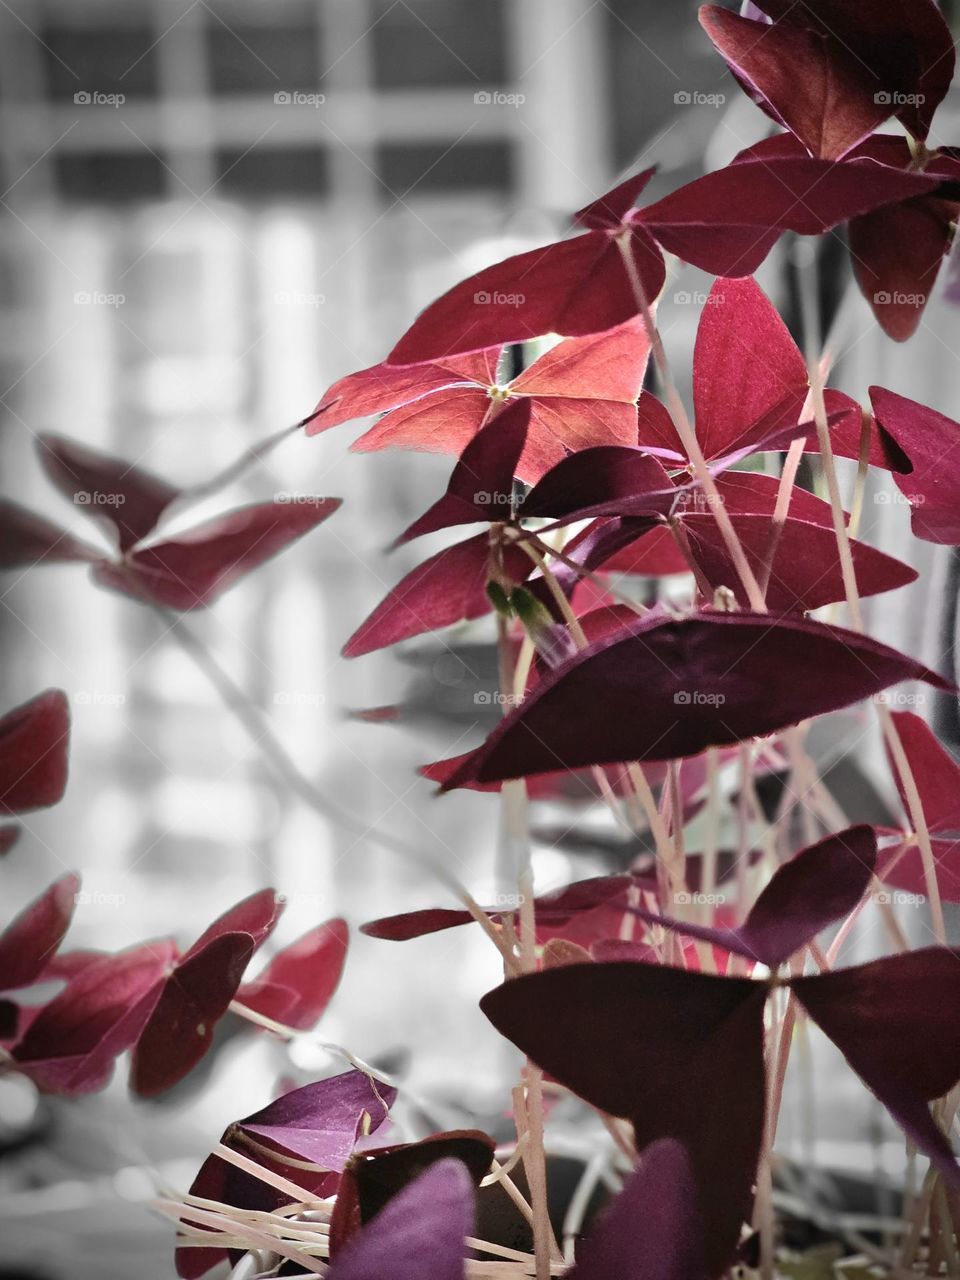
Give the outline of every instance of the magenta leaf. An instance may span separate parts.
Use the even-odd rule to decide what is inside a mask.
[[[288,502],[276,500],[240,508],[185,531],[176,538],[135,549],[120,564],[104,563],[93,568],[96,581],[138,599],[182,611],[209,605],[231,585],[323,522],[340,506],[340,499],[309,498]]]
[[[485,615],[492,609],[486,586],[494,577],[489,535],[484,532],[437,553],[411,571],[388,595],[346,643],[343,656],[355,657],[421,634]],[[507,577],[518,583],[528,578],[535,565],[519,547],[506,547],[503,556],[503,569]]]
[[[894,474],[894,481],[911,504],[911,522],[913,534],[923,540],[950,545],[960,545],[960,466],[950,458],[960,440],[960,424],[920,403],[874,385],[870,390],[871,403],[878,423],[891,436],[909,459],[913,469],[906,475]]]
[[[61,690],[50,689],[12,710],[0,719],[0,814],[13,814],[55,804],[64,795],[68,768],[69,710],[66,696]]]
[[[281,1158],[286,1155],[311,1162],[333,1172],[342,1172],[360,1134],[372,1134],[383,1125],[396,1096],[396,1090],[374,1081],[357,1069],[290,1091],[259,1111],[237,1122],[230,1132],[248,1135],[265,1144]]]
[[[883,850],[879,856],[877,874],[882,881],[905,893],[914,895],[918,902],[925,900],[928,888],[922,853],[914,837],[909,844],[904,840]],[[931,845],[935,866],[935,874],[941,897],[945,901],[960,902],[960,839],[940,838],[932,835]]]
[[[338,1254],[330,1269],[331,1280],[425,1280],[465,1280],[465,1237],[473,1234],[475,1213],[473,1184],[465,1165],[458,1160],[444,1160],[430,1166],[422,1175],[396,1195]]]
[[[257,978],[239,987],[237,1000],[249,1008],[294,1028],[302,1030],[312,1027],[322,1015],[339,985],[347,952],[349,933],[346,922],[338,918],[317,926],[274,956]]]
[[[641,1154],[639,1167],[630,1175],[613,1203],[605,1209],[585,1240],[577,1246],[575,1265],[564,1274],[567,1280],[688,1280],[702,1273],[700,1231],[696,1189],[689,1155],[685,1147],[673,1139],[665,1138],[651,1143]]]
[[[211,942],[228,934],[239,932],[249,934],[256,950],[271,934],[284,910],[284,902],[271,888],[253,893],[223,913],[205,930],[185,954],[184,959],[191,958],[198,954]]]
[[[81,879],[71,872],[57,880],[15,917],[0,934],[0,989],[12,990],[32,984],[41,974],[61,943],[73,917]]]
[[[630,908],[644,920],[658,923],[678,933],[715,944],[775,970],[827,927],[855,909],[868,887],[875,870],[877,850],[873,828],[861,825],[836,833],[803,850],[780,867],[755,902],[742,926],[732,929],[712,928],[667,918],[636,908]]]
[[[77,539],[58,526],[29,510],[8,500],[0,500],[0,569],[26,568],[40,563],[93,562],[102,559],[102,553],[95,548]]]
[[[66,1096],[76,1096],[98,1090],[110,1080],[117,1056],[135,1043],[149,1017],[175,955],[175,948],[169,940],[146,943],[119,954],[102,957],[84,965],[51,1002],[44,1007],[12,1051],[16,1062],[41,1090]]]
[[[707,1272],[716,1276],[729,1264],[739,1238],[741,1223],[748,1214],[762,1131],[764,1106],[763,1014],[767,987],[749,980],[708,976],[662,966],[627,961],[563,966],[512,980],[484,996],[480,1006],[496,1028],[550,1074],[594,1106],[633,1122],[639,1147],[662,1138],[674,1138],[688,1149],[701,1204]],[[717,1081],[735,1081],[717,1107]]]
[[[64,437],[45,435],[38,438],[39,457],[45,471],[58,490],[89,515],[106,518],[114,527],[121,551],[126,551],[151,533],[166,509],[181,492],[175,486],[123,460],[98,451]]]
[[[506,521],[512,517],[514,476],[525,445],[531,412],[529,401],[521,400],[512,405],[473,437],[461,454],[452,474],[445,494],[397,539],[395,546],[425,534],[466,523]]]
[[[566,240],[511,257],[463,281],[425,309],[388,356],[389,364],[406,365],[441,359],[450,354],[478,350],[501,343],[526,341],[552,332],[569,337],[592,335],[614,328],[637,314],[638,307],[615,236],[618,224],[609,225],[602,210],[603,227]],[[627,211],[621,227],[648,300],[653,303],[659,295],[664,279],[663,258],[648,231]],[[608,197],[619,207],[623,205],[624,186]],[[581,213],[593,227],[597,220],[588,208]]]
[[[948,1140],[931,1114],[928,1103],[948,1093],[960,1079],[960,1020],[954,1013],[960,1006],[960,953],[944,948],[930,948],[892,956],[853,968],[791,981],[793,991],[810,1016],[843,1053],[851,1067],[884,1104],[911,1139],[955,1186],[960,1185],[960,1171]]]
[[[805,718],[850,705],[904,679],[922,679],[942,689],[950,687],[943,679],[914,660],[863,635],[800,618],[702,612],[682,618],[644,618],[610,638],[596,643],[545,676],[522,703],[505,716],[478,752],[443,783],[445,791],[471,781],[489,782],[554,770],[623,761],[677,758],[775,731]],[[619,709],[616,717],[598,717],[596,708],[613,705]]]

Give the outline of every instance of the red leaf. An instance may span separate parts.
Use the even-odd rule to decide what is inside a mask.
[[[80,885],[79,877],[71,873],[54,882],[37,898],[19,913],[0,935],[0,982],[3,990],[12,990],[29,985],[35,981],[59,946],[71,922]]]
[[[110,1080],[116,1057],[135,1043],[159,996],[164,977],[175,955],[175,948],[169,940],[142,944],[125,952],[96,959],[83,967],[51,1002],[44,1007],[12,1052],[19,1066],[43,1091],[74,1097],[100,1089]]]
[[[927,824],[931,831],[960,832],[960,766],[940,742],[926,723],[915,713],[904,711],[891,714],[916,783]],[[910,813],[910,806],[904,793],[899,771],[887,752],[888,758],[905,813]]]
[[[673,1137],[688,1149],[702,1207],[708,1273],[716,1276],[732,1259],[744,1218],[748,1216],[762,1130],[764,1103],[763,1020],[766,987],[748,980],[705,976],[665,967],[627,961],[564,966],[513,980],[482,997],[481,1008],[497,1029],[552,1076],[600,1109],[633,1121],[639,1147],[661,1138]],[[716,1081],[734,1081],[718,1108]]]
[[[125,551],[148,535],[154,528],[165,510],[180,492],[175,486],[123,460],[101,452],[64,437],[45,435],[38,438],[39,457],[45,471],[58,490],[89,515],[106,518],[114,527],[121,551]]]
[[[892,95],[878,93],[879,82],[868,66],[847,46],[805,25],[803,12],[798,20],[769,24],[739,16],[713,3],[700,8],[700,23],[739,81],[746,81],[755,100],[759,101],[773,118],[792,131],[814,157],[839,159],[895,111]]]
[[[871,386],[870,396],[876,420],[909,458],[912,469],[907,475],[893,474],[894,481],[911,504],[911,523],[913,534],[923,540],[950,545],[960,545],[960,456],[954,456],[960,440],[960,424],[938,412],[913,400],[877,386]]]
[[[250,935],[255,950],[270,936],[284,910],[284,902],[271,888],[253,893],[221,914],[200,936],[182,958],[187,959],[194,957],[211,942],[228,934],[240,932]]]
[[[515,474],[532,483],[569,451],[597,444],[634,443],[634,404],[640,392],[650,346],[641,323],[634,319],[605,334],[559,342],[510,383],[498,385],[495,368],[481,367],[475,380],[444,387],[399,402],[352,447],[363,452],[393,447],[459,454],[490,417],[500,417],[506,407],[522,399],[530,404],[531,416],[527,442]],[[439,367],[433,364],[409,367],[379,366],[398,373]],[[490,353],[480,353],[459,359],[464,366]]]
[[[519,518],[551,517],[569,522],[600,515],[649,512],[666,516],[677,499],[677,490],[661,463],[655,458],[637,448],[607,445],[585,449],[566,458],[545,474],[526,496],[517,513]]]
[[[256,979],[240,987],[237,998],[244,1005],[296,1029],[307,1030],[318,1021],[332,998],[339,984],[347,952],[349,933],[346,921],[337,918],[316,927],[275,955]]]
[[[743,277],[755,272],[784,230],[813,236],[876,208],[935,190],[938,178],[895,171],[870,161],[834,161],[788,156],[784,157],[746,152],[727,167],[695,180],[640,212],[643,222],[665,249],[716,276]]]
[[[806,612],[846,598],[839,553],[832,528],[789,517],[776,533],[772,519],[762,515],[731,515],[731,522],[753,571],[759,575],[767,564],[772,564],[766,595],[767,606],[775,613]],[[707,581],[712,587],[726,586],[740,594],[740,580],[713,515],[690,513],[681,518],[694,556]],[[917,570],[861,542],[851,540],[850,545],[860,595],[864,597],[900,588],[916,580]]]
[[[642,619],[613,638],[593,645],[545,676],[523,703],[506,715],[472,759],[443,783],[445,791],[476,779],[483,783],[554,770],[623,761],[678,758],[777,730],[809,717],[849,705],[903,679],[922,679],[940,688],[949,687],[943,679],[910,658],[865,636],[805,619],[703,612],[680,619]],[[617,706],[617,717],[598,715],[598,708]]]
[[[425,309],[389,355],[389,364],[405,365],[446,358],[449,354],[478,350],[501,343],[525,341],[551,333],[572,337],[600,333],[620,325],[637,314],[637,305],[615,237],[606,230],[588,230],[585,234],[511,257],[468,278]],[[630,249],[649,302],[654,303],[664,282],[663,258],[644,226],[628,223]]]
[[[355,657],[421,634],[485,615],[492,607],[485,590],[491,578],[489,533],[484,532],[437,553],[411,571],[388,595],[346,643],[343,656]],[[523,582],[533,570],[533,563],[518,547],[507,547],[503,556],[505,572],[516,582]]]
[[[0,813],[13,814],[55,804],[65,792],[68,764],[69,708],[63,691],[50,689],[8,712],[0,721]]]
[[[914,895],[918,901],[925,901],[928,889],[922,854],[914,838],[914,842],[906,848],[904,842],[882,851],[878,863],[877,876],[885,883],[908,894]],[[960,902],[960,840],[934,837],[930,841],[935,864],[936,878],[941,898],[946,901]]]
[[[95,548],[78,540],[58,526],[27,509],[7,500],[0,500],[0,569],[25,568],[39,563],[94,562],[102,559],[102,553]]]
[[[173,609],[186,610],[208,605],[238,580],[323,522],[340,506],[340,499],[308,498],[291,502],[273,501],[247,506],[217,517],[182,533],[178,538],[146,546],[129,554],[121,564],[104,563],[94,567],[95,580],[130,596]]]

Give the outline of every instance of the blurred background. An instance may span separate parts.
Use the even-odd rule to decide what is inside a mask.
[[[655,195],[723,162],[763,135],[768,122],[738,91],[697,25],[694,3],[599,0],[0,0],[0,457],[3,492],[82,533],[86,517],[44,484],[34,451],[37,434],[51,430],[117,453],[181,485],[203,482],[255,442],[304,417],[335,378],[380,360],[420,307],[467,273],[563,233],[570,213],[640,165],[660,164]],[[52,684],[66,689],[74,711],[70,787],[60,807],[34,817],[3,869],[3,916],[68,866],[84,872],[86,893],[70,941],[110,948],[173,930],[185,943],[244,892],[272,883],[289,899],[279,944],[336,913],[356,924],[387,911],[449,901],[444,889],[375,844],[323,821],[280,784],[190,657],[150,611],[96,589],[77,565],[7,576],[0,585],[3,709]],[[430,456],[348,453],[359,428],[346,426],[311,440],[295,435],[184,521],[256,498],[303,492],[344,497],[343,510],[268,568],[250,577],[189,626],[260,708],[301,769],[357,816],[444,857],[481,900],[492,892],[497,807],[488,796],[435,797],[415,766],[474,746],[493,720],[474,695],[493,684],[495,665],[486,623],[350,663],[339,648],[385,593],[425,553],[423,544],[385,556],[386,543],[438,494],[450,462]],[[41,1136],[0,1159],[2,1270],[23,1276],[171,1276],[171,1232],[141,1209],[151,1167],[182,1189],[227,1122],[264,1104],[280,1075],[302,1080],[338,1066],[320,1051],[292,1062],[278,1044],[234,1029],[214,1064],[160,1105],[131,1104],[121,1081],[83,1106],[39,1105],[27,1089],[2,1093],[11,1134],[28,1122]],[[467,929],[392,950],[390,944],[355,937],[343,986],[320,1029],[323,1037],[407,1074],[419,1089],[484,1110],[499,1105],[503,1052],[474,1002],[497,978],[495,956]],[[949,671],[956,620],[952,554],[908,538],[908,511],[878,488],[867,505],[863,535],[922,569],[920,584],[869,605],[872,632]],[[864,305],[851,307],[835,384],[857,395],[876,379],[960,417],[957,313],[938,295],[908,348],[883,338]],[[866,742],[851,756],[836,747],[864,735],[855,717],[823,749],[840,757],[835,786],[857,818],[891,803],[883,762]],[[877,1129],[870,1104],[847,1074],[819,1088],[834,1162],[863,1163],[855,1148]],[[676,369],[687,368],[706,279],[682,267],[671,274],[662,305],[663,331]],[[537,885],[547,889],[604,867],[603,859],[537,844]],[[791,245],[783,243],[761,270],[761,284],[790,315]],[[361,724],[349,712],[404,701],[403,724]],[[939,110],[935,144],[960,139],[957,96]],[[846,289],[845,254],[822,249],[831,296]],[[868,952],[876,922],[866,921],[859,944]]]

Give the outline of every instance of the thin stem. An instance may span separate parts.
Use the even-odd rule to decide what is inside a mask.
[[[645,327],[656,367],[660,376],[667,404],[679,436],[692,466],[693,473],[707,496],[728,552],[737,571],[751,609],[761,613],[766,611],[762,592],[724,505],[672,376],[663,346],[631,249],[629,232],[617,239],[629,281]]]

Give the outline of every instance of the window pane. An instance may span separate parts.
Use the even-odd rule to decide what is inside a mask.
[[[383,15],[371,31],[376,81],[381,88],[470,85],[477,86],[504,84],[506,77],[505,33],[502,0],[470,0],[470,4],[453,4],[448,0],[406,0],[401,4],[391,4],[390,0],[377,0]]]
[[[123,93],[129,98],[155,95],[157,91],[156,72],[156,32],[148,25],[93,29],[80,29],[69,26],[50,25],[42,33],[43,53],[51,96],[72,101],[77,93]]]
[[[159,158],[146,152],[124,153],[104,153],[62,154],[54,158],[58,187],[65,198],[96,202],[105,202],[155,198],[167,194],[169,174]]]
[[[213,91],[220,94],[301,90],[310,91],[318,85],[319,73],[316,23],[307,17],[288,25],[266,25],[218,20],[217,16],[210,16],[206,36],[210,83]]]
[[[260,146],[244,154],[243,150],[218,151],[218,171],[221,176],[215,191],[222,196],[233,195],[247,199],[268,200],[300,195],[313,196],[326,194],[329,188],[327,158],[324,150],[297,148],[265,148]]]

